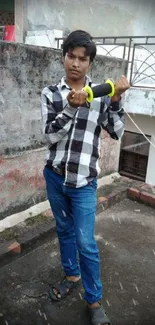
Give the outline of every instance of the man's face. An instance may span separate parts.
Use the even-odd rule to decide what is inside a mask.
[[[64,58],[64,66],[66,73],[66,77],[70,79],[70,80],[77,81],[85,77],[89,69],[90,63],[90,57],[85,54],[85,50],[86,51],[84,47],[77,47],[73,49],[70,49],[66,54]]]

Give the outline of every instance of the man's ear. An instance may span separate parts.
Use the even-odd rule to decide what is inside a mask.
[[[61,60],[64,65],[64,63],[65,59],[63,55]]]

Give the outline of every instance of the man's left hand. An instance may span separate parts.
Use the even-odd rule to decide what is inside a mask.
[[[115,87],[115,95],[111,98],[112,100],[112,102],[117,101],[119,101],[121,96],[126,90],[130,88],[130,85],[127,79],[123,74],[120,79],[117,82],[116,80]]]

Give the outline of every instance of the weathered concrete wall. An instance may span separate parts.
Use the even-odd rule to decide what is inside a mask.
[[[140,114],[150,116],[155,116],[155,87],[154,89],[148,88],[130,88],[128,92],[125,95],[125,105],[127,109],[128,113]]]
[[[0,82],[1,84],[0,91],[1,113],[0,125],[1,133],[1,139],[0,154],[7,154],[35,148],[43,145],[43,139],[41,131],[40,114],[40,93],[44,86],[54,82],[59,79],[63,72],[63,66],[61,65],[60,58],[61,54],[60,51],[49,50],[45,48],[40,48],[33,46],[27,46],[14,43],[11,44],[2,42],[0,45],[0,58],[1,68],[0,72],[1,78]]]
[[[60,29],[64,31],[70,31],[74,29],[85,29],[90,32],[94,36],[115,36],[150,35],[155,34],[154,14],[155,10],[155,4],[154,0],[147,0],[149,1],[141,0],[136,1],[134,0],[127,1],[117,0],[91,0],[87,1],[79,0],[51,0],[25,0],[25,30],[50,29]]]
[[[0,154],[0,219],[11,213],[17,212],[32,205],[36,202],[42,201],[45,197],[45,185],[42,176],[42,171],[45,152],[44,147],[45,143],[41,131],[41,125],[40,94],[44,86],[57,82],[64,73],[61,61],[61,52],[47,48],[24,45],[13,43],[5,43],[3,41],[0,45],[0,126],[1,133]],[[126,62],[121,60],[104,57],[98,57],[95,62],[90,73],[91,77],[98,83],[109,77],[117,78],[122,74],[126,73]],[[104,133],[102,143],[102,156],[101,163],[102,171],[101,175],[116,171],[118,167],[119,142],[113,141]],[[106,141],[106,137],[108,137],[108,141]]]
[[[35,204],[45,199],[45,186],[44,181],[42,175],[42,170],[44,158],[47,149],[41,148],[43,149],[39,149],[28,151],[26,151],[20,155],[2,156],[0,158],[0,220],[7,216],[16,212],[22,211]]]

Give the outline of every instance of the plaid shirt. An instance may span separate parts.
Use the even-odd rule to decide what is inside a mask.
[[[56,167],[65,170],[65,179],[64,184],[68,186],[77,187],[81,187],[86,185],[95,178],[99,174],[100,170],[98,163],[100,148],[100,138],[101,128],[105,129],[113,139],[118,139],[122,136],[124,128],[124,111],[119,102],[111,103],[111,99],[107,96],[101,98],[97,98],[92,101],[89,108],[85,105],[77,108],[70,107],[66,98],[70,90],[71,90],[65,81],[64,76],[57,85],[53,86],[45,87],[42,92],[42,111],[43,133],[44,133],[49,145],[49,152],[46,161],[46,166]],[[86,84],[93,85],[90,81],[89,77],[86,77]]]

